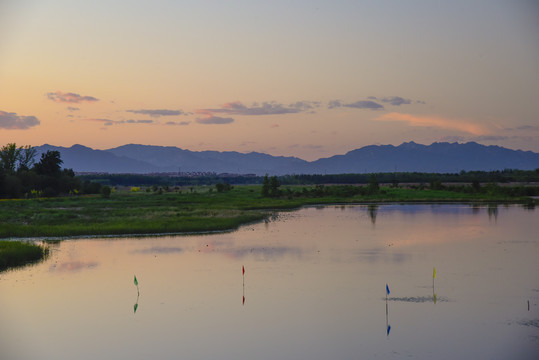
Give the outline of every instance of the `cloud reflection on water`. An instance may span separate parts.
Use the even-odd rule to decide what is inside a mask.
[[[179,247],[169,247],[155,246],[153,247],[141,249],[135,250],[134,249],[133,253],[146,254],[162,254],[175,253],[179,253],[183,252],[183,249]]]
[[[287,255],[291,255],[300,258],[303,252],[300,248],[286,247],[244,247],[240,248],[233,248],[222,250],[225,254],[235,259],[239,259],[248,256],[254,256],[255,259],[270,260],[281,258]]]
[[[68,262],[64,262],[59,264],[53,264],[49,267],[49,271],[54,272],[54,271],[59,272],[74,272],[79,271],[83,269],[88,268],[88,269],[97,267],[100,263],[96,262],[72,261]]]
[[[385,248],[381,248],[376,248],[358,251],[356,253],[355,258],[357,261],[374,263],[379,261],[396,263],[397,264],[401,264],[407,261],[412,261],[412,255],[408,253],[397,252],[389,253]]]

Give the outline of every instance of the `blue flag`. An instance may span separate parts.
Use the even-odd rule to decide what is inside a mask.
[[[388,284],[386,284],[386,294],[389,295],[390,294],[390,290],[389,289]]]

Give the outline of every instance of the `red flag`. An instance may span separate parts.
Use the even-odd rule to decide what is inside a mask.
[[[243,296],[243,303],[242,303],[244,306],[245,302],[245,296]]]
[[[246,274],[245,273],[245,270],[243,264],[242,266],[242,275]]]

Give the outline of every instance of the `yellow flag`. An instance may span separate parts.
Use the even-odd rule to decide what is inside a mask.
[[[434,278],[438,277],[436,275],[436,270],[434,266],[433,271],[433,278]]]

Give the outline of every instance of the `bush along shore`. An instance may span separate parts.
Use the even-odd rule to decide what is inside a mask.
[[[45,258],[49,252],[48,248],[33,243],[16,241],[8,241],[4,240],[0,242],[0,272],[10,268],[18,267],[37,262]]]

